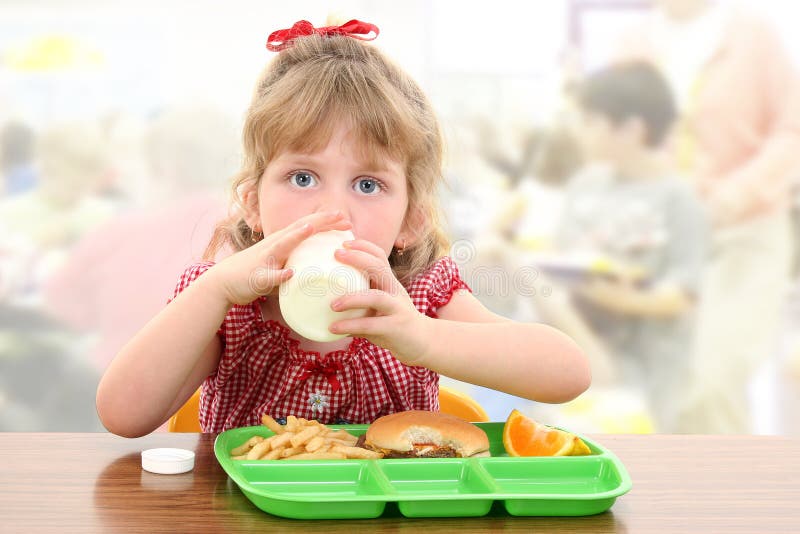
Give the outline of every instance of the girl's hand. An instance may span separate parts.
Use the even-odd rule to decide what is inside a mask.
[[[226,258],[209,270],[219,282],[225,297],[229,303],[242,305],[250,303],[259,297],[270,294],[283,282],[292,276],[291,269],[286,269],[285,264],[290,254],[299,243],[314,233],[331,230],[346,230],[351,228],[351,223],[344,219],[342,212],[320,212],[305,216],[286,227],[266,236],[255,244]]]
[[[408,365],[414,365],[418,361],[424,361],[425,353],[429,344],[427,333],[430,326],[429,318],[419,313],[405,289],[395,276],[383,250],[369,241],[357,239],[345,243],[346,248],[337,250],[335,256],[337,260],[357,268],[365,274],[369,280],[371,289],[365,292],[352,293],[338,298],[330,305],[335,312],[356,308],[369,308],[370,312],[366,317],[341,320],[333,323],[330,327],[331,333],[348,334],[368,339],[372,343],[387,349],[399,360]]]

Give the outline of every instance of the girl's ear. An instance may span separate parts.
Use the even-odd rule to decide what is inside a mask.
[[[409,207],[402,227],[395,244],[396,247],[402,248],[414,245],[425,232],[428,224],[427,218],[424,211],[418,207]]]
[[[243,218],[248,225],[253,231],[260,232],[261,231],[259,204],[258,191],[254,180],[242,186],[241,194],[242,204],[244,209]]]

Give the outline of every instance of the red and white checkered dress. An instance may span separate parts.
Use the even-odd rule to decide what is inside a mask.
[[[200,423],[204,432],[220,432],[227,429],[260,424],[262,415],[268,413],[280,421],[291,415],[327,423],[369,423],[386,414],[413,409],[438,411],[438,374],[426,368],[408,366],[395,359],[389,351],[361,338],[353,338],[347,349],[321,354],[300,349],[293,331],[273,320],[263,320],[257,300],[249,305],[234,305],[225,318],[218,332],[224,347],[218,369],[203,382],[200,405]],[[406,289],[418,311],[431,317],[436,317],[436,310],[447,303],[455,291],[469,288],[461,278],[456,264],[450,257],[443,257],[414,279]],[[188,268],[181,277],[173,298],[214,264],[200,263]]]

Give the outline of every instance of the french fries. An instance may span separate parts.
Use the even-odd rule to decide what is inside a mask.
[[[377,452],[359,447],[335,445],[331,449],[331,453],[339,453],[343,454],[348,458],[371,459],[381,458],[383,455]]]
[[[262,424],[268,428],[276,434],[281,434],[285,431],[283,427],[273,418],[267,414],[262,416]]]
[[[269,437],[254,436],[243,444],[231,450],[231,457],[235,460],[312,460],[335,459],[375,459],[382,458],[382,454],[355,446],[358,438],[344,430],[332,430],[318,421],[288,416],[286,425],[280,425],[274,418],[265,414],[262,418],[263,425],[274,433]]]
[[[244,444],[240,446],[235,448],[231,451],[231,455],[234,456],[244,455],[248,453],[255,445],[264,440],[264,438],[260,436],[253,436]]]
[[[322,430],[320,426],[314,425],[315,426],[310,426],[300,431],[293,436],[290,440],[292,447],[297,448],[311,440],[314,437]]]

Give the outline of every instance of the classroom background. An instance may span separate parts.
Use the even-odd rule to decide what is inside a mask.
[[[102,431],[94,409],[95,386],[114,353],[165,303],[185,265],[200,258],[214,224],[225,213],[228,182],[239,162],[239,130],[257,74],[273,54],[264,48],[269,33],[306,18],[317,26],[356,18],[377,24],[382,32],[374,43],[411,73],[429,96],[439,116],[447,146],[445,174],[449,185],[441,191],[454,258],[477,297],[493,311],[521,321],[542,321],[541,299],[556,299],[558,291],[539,276],[542,258],[549,258],[567,183],[587,165],[574,136],[575,112],[570,91],[585,75],[612,62],[626,32],[657,15],[664,2],[584,0],[529,1],[418,0],[383,2],[365,0],[272,2],[250,0],[135,2],[1,0],[0,7],[0,431]],[[766,316],[767,335],[747,369],[747,432],[800,436],[800,294],[795,249],[778,313]],[[658,428],[642,385],[613,379],[594,384],[582,397],[564,405],[542,405],[443,377],[441,382],[470,394],[483,405],[492,420],[504,420],[514,407],[544,422],[583,432],[635,432],[674,431]],[[800,5],[776,0],[713,2],[712,6],[736,9],[766,23],[795,70],[800,63],[800,40],[789,24],[800,17]],[[786,192],[793,244],[797,242],[800,190],[795,186]],[[572,269],[587,267],[582,255],[560,266]],[[770,63],[752,66],[754,78],[770,70]],[[688,390],[674,389],[676,404],[690,394]],[[747,294],[736,305],[747,308]],[[677,54],[694,54],[688,45]]]

